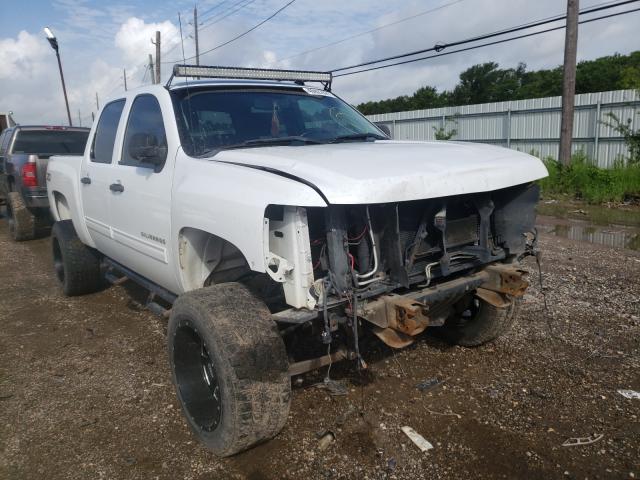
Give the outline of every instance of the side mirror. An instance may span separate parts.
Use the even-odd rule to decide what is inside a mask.
[[[167,155],[167,147],[165,146],[158,145],[158,140],[155,135],[147,133],[136,133],[130,138],[128,145],[128,153],[131,158],[141,163],[148,164],[154,167],[154,171],[157,173],[164,163]]]
[[[386,124],[382,123],[375,123],[375,124],[390,140],[392,137],[391,131],[390,129]]]

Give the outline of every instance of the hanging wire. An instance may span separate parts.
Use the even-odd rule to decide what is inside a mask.
[[[560,26],[525,34],[485,43],[451,51],[387,64],[334,75],[335,78],[387,68],[394,66],[407,64],[453,54],[472,50],[488,46],[505,43],[519,39],[530,37],[547,33],[552,31],[564,29],[565,25]],[[577,22],[583,24],[605,19],[636,12],[640,10],[640,7],[622,12],[618,12],[589,19]],[[442,46],[438,46],[421,51],[440,51],[448,46],[455,45],[459,45],[464,43],[477,41],[477,39],[468,39],[470,40],[455,42]],[[413,52],[364,63],[360,65],[368,65],[385,62],[392,58],[401,58],[417,54]],[[629,0],[606,8],[612,8],[620,5],[640,1],[638,0]],[[352,66],[333,70],[333,72],[358,68],[358,66]],[[488,38],[497,35],[489,34],[481,38]],[[520,30],[533,27],[518,28]],[[544,23],[551,23],[550,20]]]
[[[447,48],[488,39],[507,34],[512,33],[558,21],[566,18],[566,14],[540,20],[521,25],[484,34],[457,41],[447,43],[437,44],[432,47],[418,50],[352,65],[333,69],[332,72],[339,72],[384,62],[408,57],[432,51],[439,52]],[[626,0],[617,3],[583,10],[580,14],[587,14],[636,2],[640,0]],[[558,28],[565,28],[563,26]]]
[[[290,1],[277,10],[269,16],[254,26],[229,40],[222,43],[210,49],[200,52],[200,56],[201,56],[219,49],[234,42],[250,33],[266,23],[275,17],[284,10],[294,3],[297,0],[290,0]],[[195,54],[194,56],[181,59],[184,62],[196,58]],[[173,61],[161,62],[166,63],[175,64],[181,60],[175,60]]]

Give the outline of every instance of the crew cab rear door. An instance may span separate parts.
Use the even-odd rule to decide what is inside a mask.
[[[177,146],[174,140],[168,144],[162,108],[157,98],[151,94],[139,94],[133,100],[129,107],[121,148],[117,155],[118,161],[114,165],[110,188],[110,207],[112,233],[116,251],[113,258],[137,273],[170,290],[175,290],[175,275],[170,265],[171,200],[173,163]],[[171,105],[165,105],[167,118],[172,118],[173,112],[168,111]]]
[[[120,99],[111,102],[104,106],[99,118],[89,151],[89,155],[85,155],[80,173],[80,186],[85,224],[98,250],[106,255],[111,256],[114,252],[111,236],[109,204],[110,196],[109,184],[113,174],[113,163],[115,155],[119,126],[125,104],[125,99]]]

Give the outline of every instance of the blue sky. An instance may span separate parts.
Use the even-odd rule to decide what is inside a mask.
[[[103,99],[124,89],[122,68],[126,68],[129,88],[150,82],[145,67],[148,54],[155,50],[149,39],[157,29],[163,31],[163,60],[179,60],[178,11],[182,12],[186,56],[194,55],[191,24],[194,1],[165,1],[23,0],[2,2],[0,13],[0,111],[13,110],[17,121],[24,123],[61,123],[65,118],[54,53],[46,42],[42,28],[48,25],[58,37],[73,116],[88,123],[95,108],[95,92]],[[202,57],[201,63],[252,66],[327,69],[459,39],[562,13],[567,3],[563,0],[348,0],[298,0],[272,20],[240,40]],[[530,68],[552,67],[561,64],[564,33],[560,31],[538,37],[420,63],[337,79],[334,86],[337,93],[352,103],[407,94],[424,85],[433,85],[440,89],[450,88],[456,83],[459,73],[475,63],[495,61],[506,67],[525,61]],[[202,19],[200,38],[201,52],[219,44],[248,29],[286,4],[287,0],[244,0],[236,12],[230,8],[240,0],[208,0],[197,2]],[[638,48],[637,35],[640,13],[580,26],[578,59],[587,59],[616,52],[627,53]],[[440,9],[334,46],[289,59],[292,55],[432,9]],[[605,0],[582,0],[583,9]],[[163,65],[163,78],[169,75],[170,65]]]

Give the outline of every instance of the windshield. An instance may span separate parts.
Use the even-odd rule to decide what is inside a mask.
[[[343,140],[360,141],[385,138],[378,129],[352,107],[327,92],[315,89],[293,90],[260,89],[246,90],[181,89],[174,92],[176,116],[180,127],[183,147],[187,154],[194,156],[212,154],[220,150],[234,148],[245,148],[270,145],[298,145],[324,143]]]
[[[37,154],[42,156],[51,155],[65,154],[74,155],[83,155],[89,132],[89,131],[43,130],[19,130],[12,149],[12,153]]]

